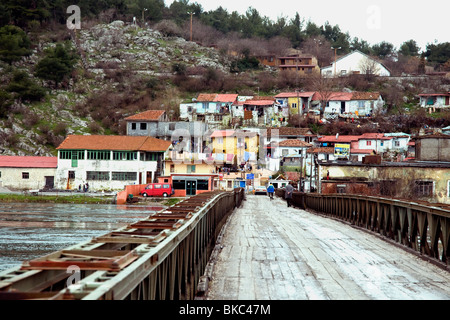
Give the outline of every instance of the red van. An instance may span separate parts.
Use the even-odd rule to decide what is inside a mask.
[[[166,197],[170,196],[174,194],[174,189],[173,189],[171,184],[163,183],[150,183],[143,188],[140,193],[140,194],[145,197],[150,196],[162,197],[160,196]]]

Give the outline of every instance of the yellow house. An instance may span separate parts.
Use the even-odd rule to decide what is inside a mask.
[[[315,92],[284,92],[275,96],[276,101],[280,104],[289,107],[290,115],[294,115],[299,113],[299,107],[302,109],[301,114],[308,112],[311,106],[311,102]]]
[[[227,163],[240,163],[253,160],[256,161],[259,148],[259,137],[257,133],[238,130],[216,130],[211,135],[212,153],[216,155],[216,159],[221,159]]]

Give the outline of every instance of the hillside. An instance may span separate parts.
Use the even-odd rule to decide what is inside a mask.
[[[78,42],[66,29],[55,34],[45,33],[37,35],[37,44],[33,49],[31,55],[11,65],[0,63],[0,72],[3,85],[11,80],[11,74],[18,70],[25,71],[34,81],[50,89],[43,101],[29,103],[15,100],[5,118],[0,120],[0,143],[2,154],[37,155],[46,155],[55,154],[55,148],[67,134],[105,133],[124,133],[119,121],[127,115],[150,108],[175,109],[181,100],[181,94],[171,82],[171,77],[178,69],[189,67],[191,72],[211,69],[226,72],[230,69],[230,61],[213,49],[201,46],[177,37],[165,37],[160,32],[147,28],[143,29],[133,25],[127,25],[121,21],[116,21],[109,24],[101,24],[79,31],[77,35]],[[57,88],[48,81],[43,81],[33,76],[37,62],[43,57],[46,48],[55,46],[57,42],[63,42],[72,49],[78,46],[77,51],[83,58],[78,60],[70,80]],[[54,41],[58,36],[60,41]]]
[[[188,101],[201,92],[232,92],[244,95],[273,95],[283,90],[294,90],[299,87],[308,91],[317,90],[308,78],[300,79],[259,66],[247,68],[247,55],[229,56],[224,49],[208,47],[166,33],[147,27],[143,28],[119,21],[107,24],[89,23],[74,35],[63,25],[57,25],[50,29],[27,32],[31,40],[30,54],[10,63],[0,62],[0,153],[4,155],[55,155],[57,147],[67,134],[125,134],[123,119],[129,115],[149,109],[165,109],[172,120],[177,120],[179,102]],[[379,130],[411,132],[422,126],[445,126],[450,124],[450,116],[445,113],[428,116],[416,108],[418,93],[450,90],[450,80],[442,78],[411,79],[399,77],[389,80],[384,79],[368,81],[361,78],[350,78],[336,79],[332,90],[380,91],[386,102],[386,113],[372,123],[356,126],[345,124],[320,126],[309,122],[301,123],[323,134],[350,133]],[[60,55],[69,65],[73,62],[73,68],[59,81],[45,78],[46,69],[39,65],[44,59]]]

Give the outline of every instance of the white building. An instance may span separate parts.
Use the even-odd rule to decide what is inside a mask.
[[[379,92],[316,92],[312,99],[312,105],[314,109],[322,109],[322,102],[326,100],[326,104],[324,108],[324,117],[328,119],[334,119],[338,117],[351,118],[368,117],[378,110],[381,110],[384,104],[384,101]]]
[[[13,189],[22,190],[53,188],[57,165],[57,157],[25,156],[0,156],[0,187],[5,187]]]
[[[76,189],[88,182],[90,190],[122,190],[125,185],[150,183],[155,181],[157,177],[163,174],[163,162],[171,146],[171,142],[150,137],[140,136],[105,136],[95,135],[91,136],[69,135],[58,148],[58,166],[56,172],[55,186],[60,189]]]
[[[329,66],[321,68],[321,72],[322,76],[329,77],[342,76],[346,76],[354,74],[372,74],[380,76],[390,76],[390,71],[381,63],[369,56],[357,50],[352,52],[337,59]]]
[[[449,108],[450,106],[450,92],[446,92],[448,93],[435,93],[423,94],[419,94],[420,101],[419,103],[421,107],[428,108]]]

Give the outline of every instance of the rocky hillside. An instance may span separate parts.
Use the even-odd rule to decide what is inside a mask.
[[[174,74],[180,69],[193,75],[207,69],[220,70],[225,73],[230,70],[230,61],[213,48],[204,47],[177,37],[167,37],[155,30],[148,28],[144,29],[121,21],[116,21],[109,24],[101,24],[78,31],[75,37],[67,29],[63,31],[62,39],[54,40],[56,36],[46,33],[38,35],[38,40],[31,55],[12,65],[0,64],[0,78],[3,83],[11,78],[10,74],[15,70],[23,70],[35,81],[48,90],[46,97],[40,102],[26,103],[16,99],[5,118],[0,118],[0,155],[55,155],[55,148],[67,134],[116,134],[124,133],[121,120],[126,116],[150,108],[163,108],[176,110],[182,95],[171,82]],[[64,42],[75,49],[81,55],[69,81],[62,85],[55,86],[33,76],[36,64],[42,57],[46,48],[55,46],[57,42]]]

